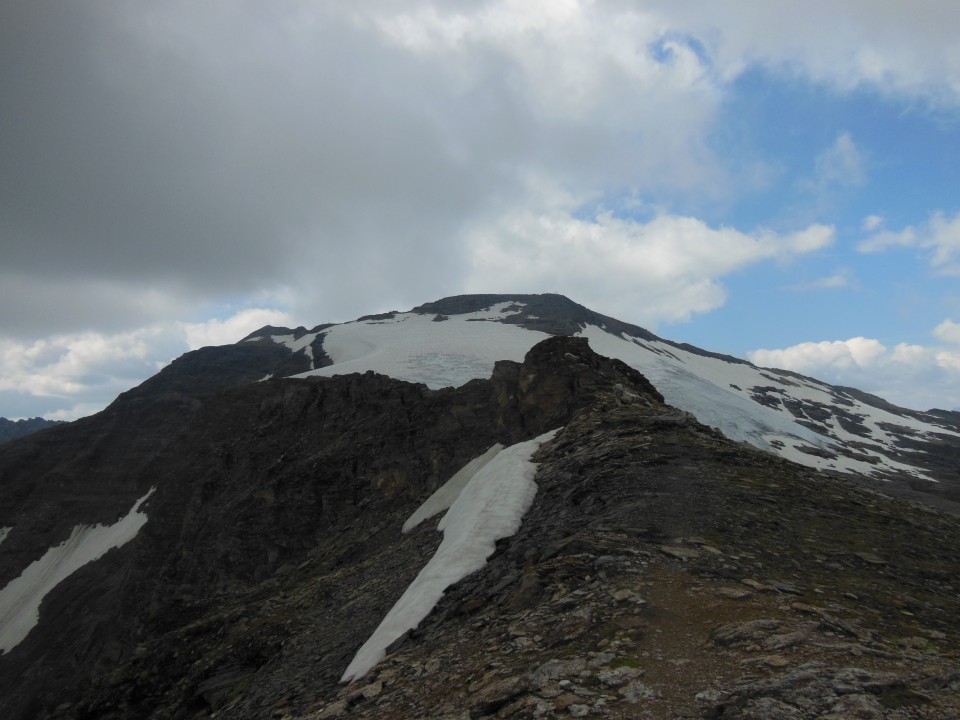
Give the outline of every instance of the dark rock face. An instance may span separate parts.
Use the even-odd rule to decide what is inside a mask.
[[[742,359],[710,352],[685,343],[678,343],[660,338],[646,329],[600,314],[572,301],[563,295],[547,293],[543,294],[477,294],[453,296],[415,307],[411,312],[424,314],[437,313],[438,319],[448,315],[476,312],[500,303],[518,303],[515,313],[504,319],[503,323],[520,325],[525,328],[559,336],[572,336],[589,324],[604,327],[614,334],[623,333],[631,337],[643,340],[656,340],[699,355],[718,358],[735,363],[747,363]]]
[[[960,560],[960,525],[954,517],[856,486],[842,477],[817,473],[729,440],[684,413],[611,395],[576,413],[554,440],[539,450],[538,496],[518,533],[504,542],[485,567],[452,587],[431,616],[367,676],[292,718],[409,718],[689,717],[770,720],[829,718],[955,718],[960,712],[960,607],[951,570]]]
[[[305,355],[292,353],[287,347],[267,342],[242,342],[234,345],[207,347],[188,353],[175,360],[160,372],[137,387],[119,396],[118,402],[129,402],[141,398],[152,399],[161,394],[194,396],[255,382],[269,374],[278,376],[292,375],[311,369],[310,361]]]
[[[176,363],[99,414],[0,452],[0,474],[4,479],[0,524],[13,528],[3,545],[0,583],[6,584],[46,549],[66,540],[75,525],[116,522],[151,486],[157,489],[144,508],[150,519],[133,543],[111,552],[61,583],[44,601],[40,624],[0,662],[10,717],[42,716],[124,662],[150,680],[125,680],[118,691],[95,692],[88,710],[95,717],[145,717],[156,707],[203,707],[236,677],[247,676],[277,654],[290,631],[287,620],[258,619],[254,640],[244,631],[240,650],[230,631],[248,617],[252,603],[306,577],[327,576],[329,584],[312,591],[309,607],[335,619],[313,651],[329,657],[325,685],[334,684],[363,636],[417,572],[434,537],[423,538],[420,549],[398,549],[400,525],[421,500],[461,466],[496,442],[515,443],[565,423],[571,414],[619,388],[656,405],[662,399],[643,377],[623,364],[594,355],[580,338],[553,338],[536,347],[524,363],[499,362],[491,379],[440,392],[371,373],[323,379],[247,382],[263,369],[245,365],[269,347],[235,345],[227,378],[210,378],[207,363]],[[248,384],[221,390],[230,378]],[[220,639],[210,647],[210,632]]]
[[[438,319],[446,316],[481,311],[499,303],[519,303],[515,307],[516,312],[504,319],[505,323],[519,325],[528,329],[540,331],[551,335],[568,336],[574,335],[589,323],[606,326],[615,332],[626,332],[636,337],[650,340],[658,338],[646,330],[597,313],[559,294],[512,294],[508,295],[486,294],[475,294],[450,297],[416,307],[411,312],[424,314],[437,313]]]

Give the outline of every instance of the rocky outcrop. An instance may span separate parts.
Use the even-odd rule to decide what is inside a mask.
[[[960,562],[960,527],[954,517],[852,485],[841,477],[815,473],[729,441],[678,411],[609,399],[577,413],[555,440],[540,451],[539,494],[521,529],[483,569],[455,586],[430,618],[362,682],[333,692],[305,712],[281,706],[277,716],[306,720],[340,717],[511,718],[589,717],[630,718],[951,718],[959,716],[960,611],[951,570]]]
[[[668,405],[639,372],[593,353],[582,339],[557,337],[535,346],[522,363],[499,363],[490,379],[439,391],[369,373],[324,379],[276,380],[208,390],[186,376],[156,393],[134,392],[98,416],[10,444],[0,452],[0,474],[17,500],[0,504],[0,525],[14,527],[4,542],[0,579],[14,576],[33,555],[67,537],[74,523],[114,520],[151,486],[157,488],[144,507],[150,518],[137,538],[65,580],[41,607],[41,622],[22,644],[0,658],[0,695],[11,718],[486,718],[490,717],[953,718],[960,716],[960,608],[954,576],[960,563],[960,522],[954,517],[737,444]],[[485,567],[454,585],[419,627],[393,642],[384,661],[356,684],[339,685],[342,670],[441,542],[433,522],[401,535],[401,524],[441,482],[497,441],[508,445],[563,426],[536,456],[538,493],[517,534],[501,541]]]
[[[0,470],[5,482],[0,524],[12,528],[3,546],[0,580],[5,585],[33,560],[68,537],[76,525],[112,522],[151,487],[157,488],[144,508],[150,519],[134,542],[110,553],[64,581],[45,599],[39,624],[22,644],[0,659],[5,695],[13,717],[41,716],[61,704],[53,699],[86,694],[92,681],[98,689],[83,710],[96,716],[144,716],[158,707],[201,707],[218,697],[230,679],[249,675],[280,653],[295,627],[306,629],[312,620],[319,645],[306,645],[325,659],[319,688],[335,683],[357,645],[415,574],[437,542],[430,534],[413,543],[401,543],[401,523],[423,498],[461,466],[497,442],[514,443],[560,425],[601,396],[620,391],[657,405],[661,398],[636,371],[591,353],[582,339],[556,338],[539,345],[524,363],[499,362],[491,379],[437,391],[370,373],[329,379],[279,380],[244,384],[224,390],[185,363],[124,396],[102,413],[36,439],[17,442],[0,455]],[[280,604],[311,607],[295,624],[283,612],[262,617],[277,592],[310,597]]]

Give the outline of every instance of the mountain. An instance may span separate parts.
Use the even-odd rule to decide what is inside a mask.
[[[397,312],[365,317],[351,323],[307,329],[266,328],[251,334],[241,344],[272,347],[282,346],[310,366],[294,377],[329,376],[342,373],[372,371],[437,388],[488,376],[496,359],[520,360],[536,342],[552,335],[587,337],[593,351],[622,360],[648,377],[671,405],[690,412],[703,423],[720,429],[725,435],[809,467],[858,474],[893,483],[900,490],[926,493],[948,504],[960,500],[957,483],[960,460],[960,414],[941,410],[918,412],[899,407],[856,389],[833,386],[793,372],[757,367],[743,360],[662,339],[647,330],[595,313],[559,295],[467,295],[424,304],[406,313]]]
[[[54,426],[62,423],[62,421],[47,420],[43,418],[38,417],[13,421],[6,418],[0,417],[0,443],[20,437],[28,435],[39,430]]]
[[[960,603],[955,585],[960,558],[958,420],[950,411],[913,412],[856,391],[674,343],[552,295],[458,296],[415,308],[312,329],[263,328],[234,345],[190,352],[97,415],[5,444],[0,453],[0,703],[9,718],[478,718],[482,717],[953,718],[960,716]]]

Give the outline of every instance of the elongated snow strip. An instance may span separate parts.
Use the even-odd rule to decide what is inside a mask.
[[[0,527],[0,544],[4,541],[12,528],[8,527]]]
[[[148,519],[146,513],[139,512],[140,507],[156,489],[152,488],[135,503],[129,513],[113,525],[75,526],[69,538],[58,546],[51,548],[39,559],[30,564],[21,574],[0,591],[0,654],[5,654],[22,641],[39,621],[39,608],[44,597],[59,583],[87,563],[97,560],[110,549],[124,545],[135,537]]]
[[[411,515],[403,525],[402,532],[407,533],[422,522],[446,510],[453,504],[464,488],[476,473],[489,463],[505,447],[498,443],[490,447],[486,452],[470,461],[439,488]]]
[[[362,677],[386,655],[386,648],[406,631],[415,628],[432,610],[447,588],[469,574],[483,567],[495,548],[496,540],[515,534],[537,491],[534,479],[537,467],[530,459],[538,447],[556,434],[555,430],[528,441],[516,444],[502,450],[470,479],[439,523],[438,528],[444,532],[444,537],[437,551],[389,612],[371,636],[359,650],[343,674],[340,682],[347,683]]]

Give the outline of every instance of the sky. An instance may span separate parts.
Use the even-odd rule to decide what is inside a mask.
[[[7,0],[0,5],[0,416],[72,419],[91,414],[189,349],[233,342],[265,324],[313,327],[467,292],[559,292],[591,308],[673,339],[864,390],[913,409],[960,408],[960,44],[955,3],[938,0],[807,0],[800,2],[621,0],[365,1],[239,0],[231,3]]]

